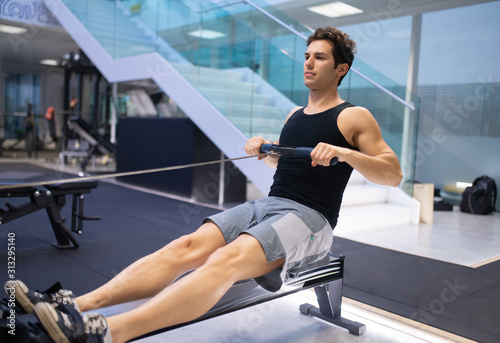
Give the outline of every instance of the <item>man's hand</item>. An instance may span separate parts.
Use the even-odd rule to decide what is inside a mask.
[[[261,153],[260,148],[262,144],[277,144],[260,137],[253,137],[246,142],[245,151],[248,155],[257,156],[258,160],[264,160],[267,166],[273,168],[277,168],[278,156],[270,155],[266,155]]]
[[[318,165],[325,166],[330,166],[331,160],[336,156],[339,162],[343,162],[343,158],[341,158],[342,153],[347,149],[324,143],[318,143],[311,153],[311,157],[312,161],[311,164],[314,168]]]
[[[272,142],[268,141],[261,137],[253,137],[248,140],[245,147],[245,151],[248,155],[257,156],[255,155],[260,155],[262,154],[260,150],[260,148],[262,144],[270,143]],[[263,156],[258,156],[258,160],[260,160],[266,157],[265,155],[261,155]]]

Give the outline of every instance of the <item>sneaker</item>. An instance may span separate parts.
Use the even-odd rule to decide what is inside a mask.
[[[79,312],[78,304],[74,301],[74,296],[71,291],[62,289],[62,285],[58,282],[44,292],[36,291],[31,291],[22,281],[16,280],[11,280],[6,282],[4,287],[6,292],[9,296],[14,292],[16,303],[25,313],[32,314],[33,312],[33,307],[39,302],[47,302],[56,306],[61,304],[73,306]]]
[[[56,343],[72,343],[76,342],[97,343],[112,343],[110,331],[105,317],[101,314],[94,313],[82,315],[71,306],[60,305],[54,308],[50,303],[40,302],[34,306],[34,312],[41,325],[50,337]]]

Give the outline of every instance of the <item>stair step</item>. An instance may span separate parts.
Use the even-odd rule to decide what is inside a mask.
[[[212,85],[217,84],[221,79],[235,82],[242,81],[244,76],[242,73],[234,71],[214,68],[203,67],[184,64],[171,64],[187,78],[204,78],[212,80]]]
[[[360,184],[364,184],[368,183],[367,179],[359,172],[357,170],[353,170],[348,183],[348,186],[353,185]]]
[[[388,194],[388,188],[374,185],[353,184],[347,186],[343,196],[342,206],[354,206],[370,204],[383,203],[387,202]]]
[[[214,104],[225,114],[229,117],[240,118],[247,121],[251,120],[255,120],[259,119],[264,121],[276,119],[281,121],[281,125],[283,125],[287,113],[282,110],[272,106],[266,106],[249,103],[223,102],[215,102],[214,100]]]
[[[346,237],[353,234],[372,230],[378,228],[385,228],[410,223],[411,211],[410,207],[393,204],[383,203],[379,204],[375,204],[343,207],[341,209],[337,226],[334,230],[334,235]]]
[[[253,104],[264,106],[272,106],[274,102],[273,98],[269,96],[261,94],[256,94],[239,92],[235,91],[231,92],[214,88],[200,87],[200,91],[209,98],[212,102],[226,102],[233,103],[246,104],[250,105]]]

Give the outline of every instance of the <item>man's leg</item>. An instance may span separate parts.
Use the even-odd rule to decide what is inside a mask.
[[[137,261],[128,267],[107,283],[101,287],[76,299],[77,304],[82,312],[135,300],[147,298],[156,295],[186,271],[194,269],[204,264],[210,255],[219,248],[225,245],[225,241],[223,235],[215,224],[208,222],[200,227],[197,231],[173,241],[161,249]]]
[[[261,276],[279,268],[284,262],[284,257],[272,262],[267,261],[263,248],[255,238],[247,234],[243,234],[230,244],[215,251],[204,265],[172,284],[146,303],[131,311],[108,318],[108,323],[114,343],[124,342],[140,335],[162,328],[192,320],[202,315],[212,308],[236,281]]]

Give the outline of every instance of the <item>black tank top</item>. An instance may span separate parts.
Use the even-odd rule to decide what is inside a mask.
[[[310,158],[305,157],[281,156],[278,161],[278,165],[270,191],[269,196],[283,197],[296,201],[320,212],[331,223],[332,229],[336,225],[344,190],[352,172],[352,167],[343,161],[334,166],[326,167],[320,166],[312,167]],[[314,147],[321,142],[352,149],[358,150],[347,142],[338,128],[337,119],[343,109],[354,106],[347,101],[335,107],[320,113],[312,114],[304,114],[303,108],[292,114],[282,129],[279,140],[279,145],[301,147]]]

